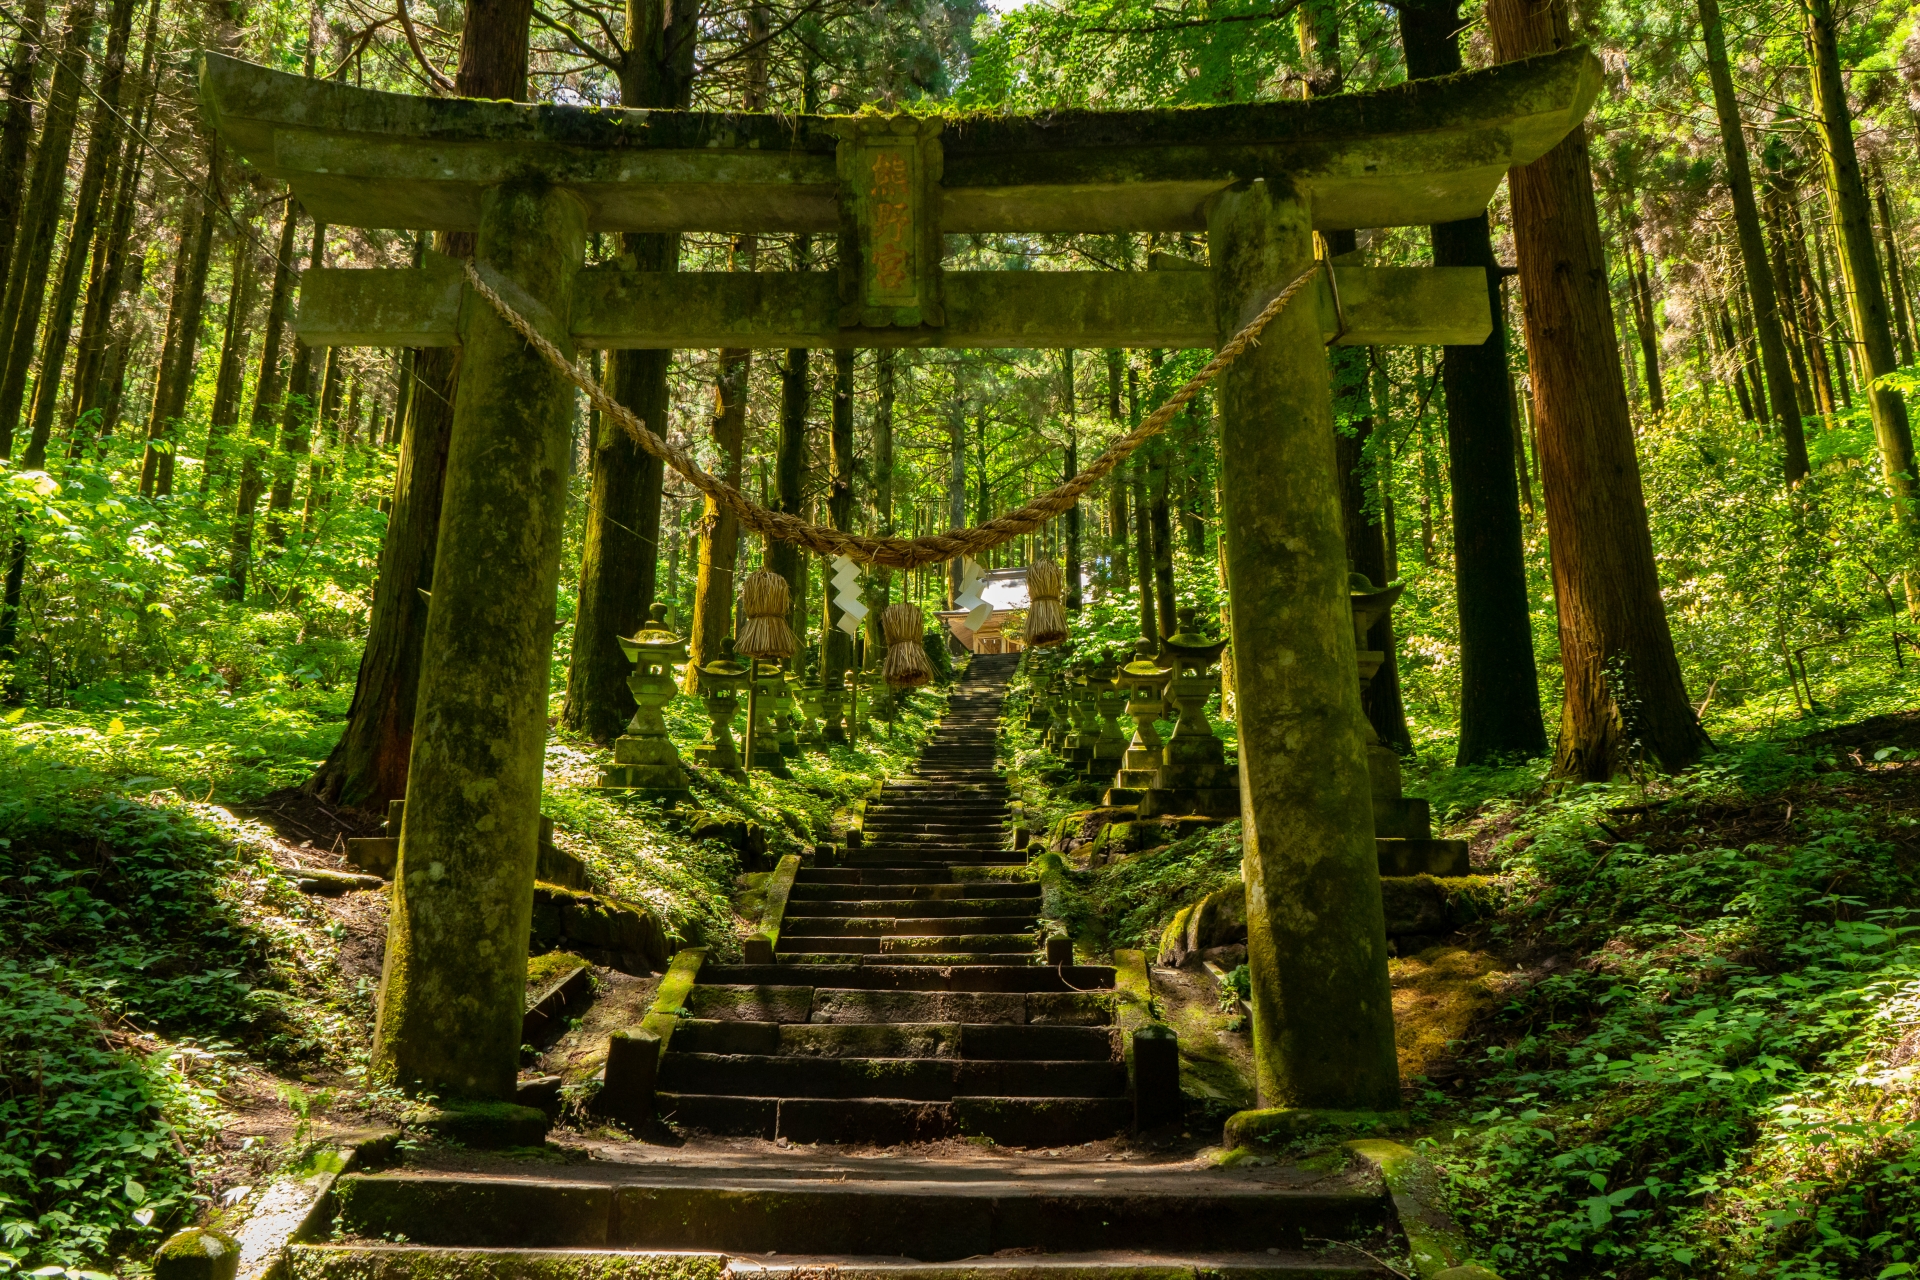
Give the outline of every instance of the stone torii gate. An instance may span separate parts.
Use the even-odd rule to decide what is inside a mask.
[[[245,161],[289,184],[308,213],[333,225],[477,232],[479,274],[564,353],[583,348],[987,347],[1216,348],[1315,258],[1313,231],[1439,223],[1480,214],[1507,168],[1539,158],[1583,118],[1600,84],[1597,60],[1576,49],[1461,75],[1328,99],[1188,109],[946,117],[711,114],[428,99],[360,90],[202,54],[201,99],[214,128]],[[459,346],[462,355],[376,1043],[378,1065],[400,1082],[476,1099],[513,1097],[535,863],[553,621],[575,390],[468,287],[460,264],[430,254],[420,270],[308,270],[295,327],[309,345]],[[1253,1016],[1260,1106],[1337,1109],[1397,1108],[1399,1096],[1383,920],[1339,501],[1325,344],[1481,343],[1490,329],[1489,283],[1480,269],[1330,267],[1220,379],[1224,503],[1240,734]],[[1206,231],[1207,270],[1136,272],[943,271],[942,235],[975,232],[1080,233]],[[841,237],[838,272],[652,273],[582,266],[587,232],[827,232]]]

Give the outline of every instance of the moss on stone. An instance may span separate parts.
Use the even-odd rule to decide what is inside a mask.
[[[177,1232],[166,1240],[155,1253],[152,1263],[155,1280],[233,1280],[238,1271],[239,1247],[234,1238],[212,1228],[190,1227]]]

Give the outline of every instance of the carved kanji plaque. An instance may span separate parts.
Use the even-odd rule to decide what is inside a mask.
[[[839,323],[842,328],[898,328],[937,327],[944,324],[940,279],[939,181],[941,174],[940,121],[900,116],[857,118],[834,122],[840,137],[837,156],[842,222]]]

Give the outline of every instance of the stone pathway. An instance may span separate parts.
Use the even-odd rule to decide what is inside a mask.
[[[997,722],[1014,656],[977,656],[910,777],[890,782],[866,810],[864,847],[850,851],[842,867],[802,869],[789,900],[776,965],[704,966],[689,1005],[694,1017],[676,1030],[661,1066],[659,1112],[679,1125],[721,1134],[818,1141],[894,1143],[973,1135],[1016,1146],[1076,1144],[1113,1136],[1132,1122],[1126,1068],[1111,1009],[1112,968],[1101,966],[1047,967],[1038,941],[1040,885],[1005,878],[1026,856],[1006,848],[1006,785],[996,767]]]
[[[994,766],[997,718],[1012,658],[977,657],[911,777],[891,783],[866,812],[867,843],[839,867],[803,871],[794,887],[775,965],[705,967],[661,1066],[661,1112],[697,1134],[679,1145],[584,1138],[529,1158],[451,1148],[416,1150],[385,1171],[348,1174],[336,1184],[332,1235],[290,1249],[289,1280],[1177,1280],[1388,1280],[1376,1258],[1401,1248],[1392,1201],[1367,1166],[1321,1161],[1309,1169],[1256,1161],[1222,1169],[1188,1149],[1160,1153],[1128,1144],[1132,1109],[1108,966],[1047,966],[1038,944],[1039,886],[1006,878],[1025,858],[1002,847],[1007,787]]]

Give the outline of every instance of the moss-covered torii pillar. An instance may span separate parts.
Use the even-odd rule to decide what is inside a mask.
[[[375,1068],[390,1080],[456,1097],[509,1100],[514,1094],[521,1032],[548,711],[549,671],[575,391],[479,297],[466,290],[458,325],[462,353],[400,848],[374,1042]],[[503,291],[523,314],[567,317],[573,279],[583,260],[585,208],[577,196],[542,182],[496,187],[484,197],[476,257],[505,280]],[[552,336],[571,350],[562,324]]]
[[[1349,596],[1342,516],[1335,474],[1335,437],[1321,325],[1312,306],[1293,305],[1223,374],[1220,386],[1225,536],[1231,587],[1256,1080],[1260,1107],[1347,1110],[1398,1108],[1399,1088],[1383,914]],[[1208,209],[1208,240],[1222,343],[1314,259],[1311,211],[1281,180],[1243,182],[1214,198]]]

